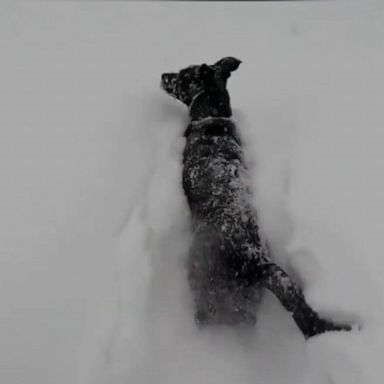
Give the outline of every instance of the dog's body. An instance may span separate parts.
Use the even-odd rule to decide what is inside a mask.
[[[189,260],[188,270],[190,283],[195,296],[197,320],[201,323],[211,322],[229,324],[241,323],[245,324],[254,323],[260,289],[254,281],[256,265],[263,262],[264,248],[261,244],[255,215],[249,202],[245,179],[245,170],[240,141],[234,125],[229,119],[210,118],[196,123],[192,122],[186,132],[187,140],[183,158],[183,185],[192,214],[195,237]]]
[[[225,58],[211,66],[204,65],[187,67],[176,74],[162,74],[162,86],[170,94],[188,105],[191,121],[185,132],[186,144],[183,156],[183,186],[192,215],[194,235],[194,241],[189,255],[188,276],[195,303],[195,319],[199,326],[208,324],[251,325],[255,324],[257,307],[263,288],[267,288],[274,293],[283,305],[292,315],[305,337],[309,337],[327,330],[351,329],[349,326],[337,325],[330,321],[321,319],[306,302],[301,290],[280,267],[273,263],[260,236],[256,213],[250,203],[245,166],[240,139],[234,123],[230,120],[231,112],[229,95],[226,89],[226,82],[231,72],[237,69],[241,61],[234,58]]]

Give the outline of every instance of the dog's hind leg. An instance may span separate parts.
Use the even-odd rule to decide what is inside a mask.
[[[207,325],[216,321],[217,309],[217,283],[219,271],[220,238],[215,230],[201,223],[200,227],[196,230],[193,242],[190,251],[187,264],[189,284],[192,292],[195,310],[195,320],[198,326],[202,326]]]
[[[294,320],[306,338],[329,331],[351,330],[351,326],[342,324],[337,324],[329,320],[323,319],[309,306],[305,299],[301,288],[290,278],[286,272],[274,263],[268,263],[261,266],[261,282],[263,286],[274,294],[285,308],[285,309],[291,313]]]

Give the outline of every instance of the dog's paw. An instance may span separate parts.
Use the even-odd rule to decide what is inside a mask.
[[[350,331],[354,328],[351,325],[347,324],[336,323],[332,321],[319,318],[317,318],[312,321],[311,325],[307,328],[305,332],[303,332],[306,339],[326,332],[337,331]]]
[[[305,304],[293,313],[293,317],[303,334],[306,339],[326,332],[337,331],[351,331],[357,327],[350,324],[334,322],[334,321],[322,318],[312,308]]]

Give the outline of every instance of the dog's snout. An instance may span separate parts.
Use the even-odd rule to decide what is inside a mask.
[[[162,74],[161,78],[163,83],[168,84],[169,84],[174,76],[173,74],[169,73],[165,73],[163,74]]]
[[[177,75],[173,73],[163,73],[161,76],[161,86],[167,93],[172,94],[174,90],[175,83]]]
[[[177,77],[177,74],[175,73],[163,73],[161,76],[161,81],[165,84],[171,84],[175,82]]]

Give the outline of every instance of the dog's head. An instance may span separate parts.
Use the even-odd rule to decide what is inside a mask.
[[[161,86],[168,94],[184,103],[189,107],[196,96],[204,92],[215,91],[213,92],[221,91],[226,92],[226,82],[232,71],[236,70],[240,65],[241,61],[233,57],[226,57],[211,65],[204,64],[198,65],[192,65],[185,68],[176,73],[166,73],[162,74]]]

